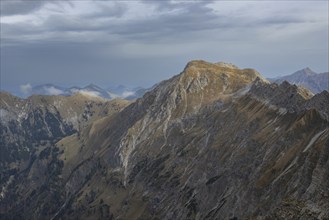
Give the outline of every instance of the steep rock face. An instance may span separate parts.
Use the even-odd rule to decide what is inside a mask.
[[[279,85],[275,84],[276,83],[270,84],[266,84],[258,80],[252,85],[250,93],[256,98],[263,101],[266,104],[271,104],[282,108],[282,111],[297,112],[301,109],[303,109],[303,105],[306,100],[310,99],[313,95],[309,90],[299,87],[295,85],[291,85],[289,82],[285,81]]]
[[[318,110],[321,114],[329,120],[329,110],[328,106],[329,100],[329,92],[325,90],[325,91],[322,92],[317,94],[305,104],[305,108],[309,109],[314,108]]]
[[[299,87],[295,85],[291,85],[289,82],[285,81],[279,85],[275,83],[267,84],[259,80],[256,80],[251,87],[250,94],[255,98],[272,108],[279,108],[280,112],[283,114],[287,112],[301,112],[310,109],[316,109],[322,116],[328,120],[329,115],[327,103],[329,102],[329,93],[325,90],[322,92],[314,95],[308,90],[303,87]]]
[[[1,204],[8,204],[2,211],[7,218],[17,217],[17,210],[32,218],[126,219],[234,219],[313,218],[325,219],[329,217],[328,191],[329,157],[329,134],[327,113],[329,107],[322,104],[328,99],[328,94],[324,93],[313,97],[309,92],[286,83],[282,85],[270,84],[255,71],[250,69],[239,70],[236,66],[220,63],[213,64],[202,61],[192,61],[187,65],[182,73],[164,82],[118,113],[95,121],[80,132],[79,136],[75,135],[61,139],[51,151],[36,159],[25,173],[16,177],[8,185],[8,191],[21,199],[16,204],[4,199]],[[30,178],[41,178],[40,167],[49,167],[53,174],[33,185]],[[24,185],[36,193],[30,192],[19,184],[19,179],[25,180]],[[52,204],[45,213],[45,204]],[[30,209],[23,208],[29,200]],[[20,188],[15,191],[13,186]]]

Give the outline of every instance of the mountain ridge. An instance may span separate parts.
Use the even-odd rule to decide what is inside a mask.
[[[0,203],[5,203],[5,217],[17,217],[21,214],[34,218],[79,218],[148,219],[152,218],[167,219],[235,219],[312,218],[325,219],[329,217],[328,208],[329,183],[327,182],[329,150],[328,108],[325,104],[329,98],[328,91],[313,95],[308,91],[289,83],[271,84],[256,71],[249,69],[239,69],[234,66],[210,63],[203,61],[190,61],[181,73],[160,83],[152,90],[115,114],[100,118],[87,125],[81,132],[62,139],[53,146],[49,147],[49,153],[42,156],[38,155],[31,168],[26,170],[24,174],[14,176],[4,198]],[[23,175],[38,177],[42,180],[34,184]],[[46,178],[42,177],[43,173],[53,171]],[[31,208],[23,208],[27,201]],[[19,198],[18,203],[9,198]],[[18,179],[24,180],[24,184],[19,184]],[[48,187],[42,187],[46,182]]]
[[[37,150],[44,145],[52,144],[64,137],[79,132],[92,121],[105,116],[113,114],[129,104],[129,101],[116,99],[110,101],[97,97],[93,97],[77,94],[68,97],[60,96],[33,95],[25,99],[20,98],[7,93],[0,92],[0,116],[1,120],[0,125],[1,131],[0,135],[1,141],[0,150],[1,148],[1,159],[0,164],[1,168],[9,167],[11,166],[15,167],[14,163],[18,160],[22,161],[27,160]]]
[[[317,73],[312,70],[308,67],[307,67],[303,69],[295,72],[289,75],[279,77],[271,79],[268,79],[272,82],[281,83],[284,81],[287,81],[293,84],[299,85],[304,87],[308,89],[312,92],[315,93],[319,93],[325,90],[329,91],[329,72],[321,73]]]
[[[82,87],[78,86],[73,86],[67,87],[55,85],[50,83],[45,83],[47,84],[43,84],[32,86],[29,84],[21,86],[22,94],[18,95],[22,98],[26,98],[32,95],[52,95],[71,96],[77,93],[81,93],[87,95],[91,95],[91,96],[104,98],[109,100],[117,98],[121,98],[129,100],[133,100],[142,96],[146,91],[150,90],[150,88],[145,89],[141,87],[129,88],[125,86],[121,85],[116,87],[109,87],[108,89],[104,89],[96,84],[92,83]]]

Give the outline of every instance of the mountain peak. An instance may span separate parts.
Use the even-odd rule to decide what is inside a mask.
[[[200,108],[209,104],[215,101],[225,102],[230,100],[236,92],[252,84],[253,81],[257,79],[265,83],[267,82],[258,72],[252,69],[241,69],[223,66],[216,63],[212,63],[201,60],[194,60],[189,62],[181,73],[168,80],[162,82],[149,94],[148,98],[157,97],[153,100],[157,100],[155,106],[167,106],[165,107],[161,107],[159,111],[163,111],[163,109],[168,109],[168,112],[171,112],[172,117],[180,117],[187,114],[197,112]],[[154,102],[149,100],[146,102]]]
[[[315,72],[308,67],[305,68],[295,72],[292,74],[284,76],[271,80],[273,82],[280,83],[286,80],[287,81],[292,84],[300,85],[308,89],[312,92],[315,93],[319,93],[324,90],[329,90],[328,83],[328,79],[329,73],[325,73],[319,74]]]
[[[189,61],[186,65],[184,69],[184,71],[188,70],[192,68],[199,68],[212,64],[208,62],[203,60],[192,60],[190,61]]]
[[[252,69],[239,69],[235,64],[221,62],[217,63],[212,63],[201,60],[195,60],[188,62],[182,74],[189,77],[189,80],[192,80],[198,78],[202,81],[206,81],[210,83],[215,83],[221,81],[225,84],[225,87],[232,86],[232,85],[241,83],[244,84],[249,84],[257,78],[261,79],[262,81],[266,81],[256,70]],[[229,80],[232,82],[228,84]]]
[[[294,73],[294,74],[299,75],[303,75],[310,76],[315,75],[317,74],[308,67],[307,67],[305,68]]]

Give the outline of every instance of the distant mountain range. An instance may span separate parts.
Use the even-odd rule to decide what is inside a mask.
[[[133,100],[141,97],[148,91],[152,90],[156,85],[151,88],[146,89],[142,87],[130,88],[123,85],[115,86],[111,86],[105,89],[99,86],[94,84],[90,84],[84,87],[75,86],[69,87],[63,87],[48,83],[46,84],[36,85],[27,89],[21,89],[25,97],[32,95],[54,95],[71,96],[78,93],[83,94],[88,96],[99,97],[110,100],[112,99],[119,98],[129,100]],[[292,84],[300,85],[308,89],[315,94],[321,92],[325,90],[329,91],[329,72],[321,73],[317,73],[307,67],[301,70],[295,72],[289,75],[272,78],[268,78],[269,82],[274,82],[279,84],[286,81]]]
[[[300,85],[308,89],[314,93],[319,93],[325,90],[329,91],[329,72],[321,73],[317,73],[313,71],[309,68],[307,67],[292,74],[276,78],[270,79],[268,79],[272,82],[278,83],[282,83],[283,81],[287,81],[292,84]]]
[[[133,89],[127,87],[123,85],[109,87],[108,89],[101,88],[100,86],[94,84],[90,84],[84,87],[73,86],[68,88],[63,87],[52,84],[40,84],[42,85],[37,85],[23,91],[25,96],[36,95],[55,95],[70,96],[79,93],[90,96],[96,97],[100,97],[106,99],[122,98],[123,99],[132,100],[143,96],[145,92],[149,90],[141,87],[131,88]]]

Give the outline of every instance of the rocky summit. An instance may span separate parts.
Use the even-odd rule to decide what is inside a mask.
[[[253,69],[240,69],[233,64],[190,61],[180,74],[160,83],[141,98],[131,103],[121,103],[112,114],[100,114],[101,110],[91,110],[98,116],[80,126],[62,123],[69,120],[53,102],[38,102],[29,108],[44,110],[32,111],[31,115],[40,115],[40,123],[28,123],[28,127],[15,116],[25,101],[12,96],[12,104],[1,101],[1,115],[13,115],[12,119],[1,120],[2,131],[0,140],[14,140],[15,146],[33,140],[40,140],[24,133],[41,130],[45,132],[47,138],[53,140],[48,146],[39,147],[37,143],[29,158],[24,160],[19,158],[5,162],[4,158],[10,157],[11,141],[2,142],[1,151],[8,155],[1,158],[7,172],[1,172],[0,218],[5,219],[213,219],[329,219],[329,108],[328,104],[329,94],[325,91],[315,95],[306,89],[284,82],[280,84],[270,83]],[[79,118],[85,107],[83,100],[74,110]],[[17,140],[10,124],[15,124],[14,128],[24,134]],[[57,109],[51,121],[41,116]],[[51,124],[58,128],[61,135],[53,135]],[[23,169],[16,168],[21,160],[26,164]],[[93,101],[94,105],[104,106]]]

